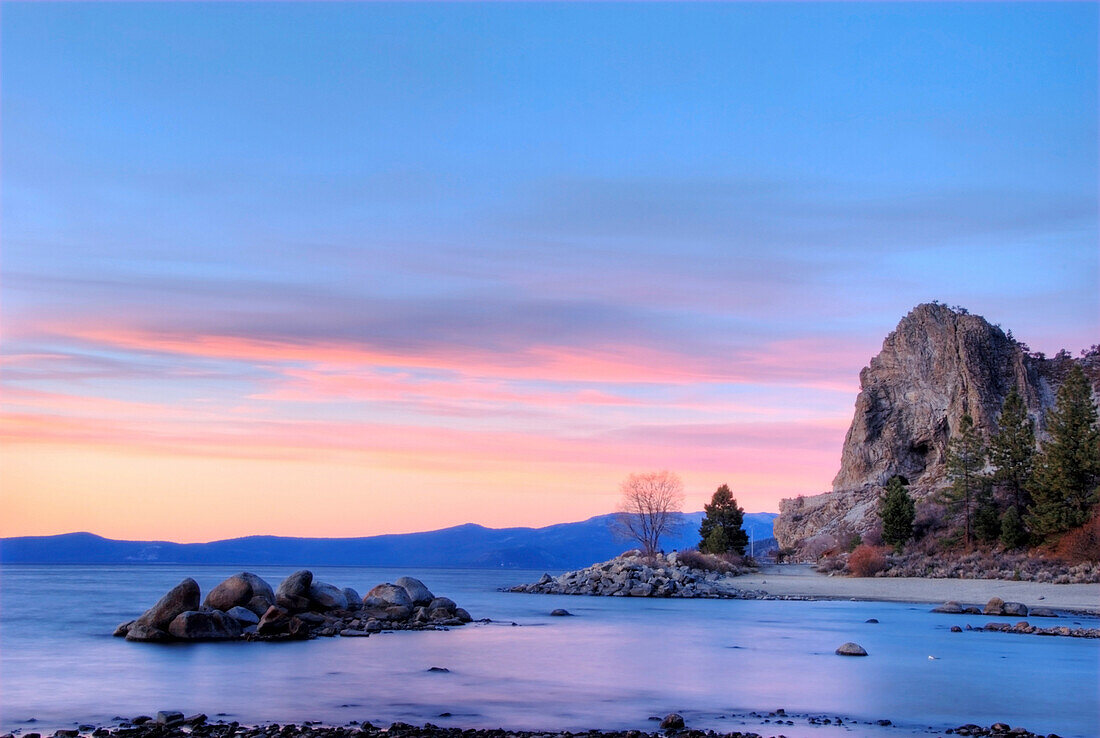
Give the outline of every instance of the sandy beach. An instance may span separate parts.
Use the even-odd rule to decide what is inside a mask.
[[[1006,601],[1021,602],[1030,607],[1040,606],[1056,609],[1100,613],[1100,584],[1054,584],[1023,581],[913,578],[861,578],[838,575],[830,576],[815,572],[811,565],[764,565],[758,572],[736,577],[737,587],[744,589],[759,589],[773,595],[796,595],[826,599],[847,599],[941,604],[949,599],[965,604],[983,604],[996,595]]]

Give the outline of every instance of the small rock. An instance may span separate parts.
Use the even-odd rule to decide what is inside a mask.
[[[572,612],[571,614],[567,609],[558,608],[551,611],[550,615],[555,617],[572,616]]]
[[[865,623],[874,624],[878,624],[879,620],[875,618],[870,618],[865,621]]]
[[[851,642],[847,642],[838,647],[835,652],[837,655],[848,656],[866,656],[868,655],[865,649],[857,643]]]
[[[157,724],[162,725],[168,725],[183,721],[184,717],[183,712],[173,711],[158,711],[156,717]]]
[[[1004,600],[998,597],[992,597],[983,609],[983,614],[988,615],[1003,615],[1005,603]]]
[[[449,673],[449,669],[445,667],[432,666],[426,671],[437,673]]]
[[[659,727],[663,730],[669,731],[682,730],[685,726],[683,717],[677,713],[668,713],[661,721]]]

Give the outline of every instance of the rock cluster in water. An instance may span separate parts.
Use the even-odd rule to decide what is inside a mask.
[[[244,572],[231,576],[211,590],[200,605],[200,586],[191,578],[186,578],[137,619],[119,625],[113,634],[131,641],[154,642],[233,640],[300,640],[320,636],[362,637],[384,630],[433,629],[461,625],[471,621],[469,613],[446,597],[435,597],[421,581],[407,576],[376,586],[361,598],[355,590],[315,580],[311,571],[301,570],[290,575],[273,590],[267,582],[255,574]]]
[[[756,599],[771,599],[770,595],[758,590],[742,590],[733,586],[729,578],[717,572],[693,569],[679,562],[676,553],[656,555],[652,560],[632,551],[614,559],[554,577],[546,573],[538,582],[511,587],[507,591],[513,592],[551,594],[644,597]]]
[[[1039,607],[1029,608],[1024,603],[1012,602],[1006,602],[999,597],[992,597],[984,607],[972,606],[964,606],[955,601],[948,601],[943,604],[932,609],[932,613],[961,614],[980,614],[998,616],[1022,617],[1030,614],[1034,617],[1059,617],[1056,613],[1048,608]]]

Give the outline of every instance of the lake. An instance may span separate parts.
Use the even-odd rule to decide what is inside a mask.
[[[361,591],[404,574],[419,577],[438,595],[449,596],[476,617],[493,619],[445,632],[410,632],[287,643],[206,643],[169,646],[131,643],[110,636],[116,624],[136,617],[185,576],[196,578],[204,593],[241,567],[149,565],[109,566],[8,566],[0,568],[0,729],[46,732],[80,722],[108,723],[114,718],[172,709],[247,723],[316,720],[329,724],[363,721],[542,730],[657,729],[650,717],[680,711],[690,727],[802,736],[853,735],[849,726],[808,726],[805,714],[860,721],[892,720],[891,728],[860,725],[854,735],[918,735],[973,721],[985,725],[998,721],[1073,738],[1100,736],[1100,641],[991,633],[949,633],[950,625],[984,624],[990,617],[931,615],[929,606],[890,603],[637,599],[510,594],[497,589],[539,578],[541,571],[419,570],[355,567],[317,567],[316,578]],[[842,658],[832,652],[844,641],[857,641],[869,651],[868,658]],[[792,727],[762,722],[776,707],[801,716]],[[276,586],[290,568],[249,567]],[[1074,617],[1057,622],[1100,627],[1097,618]],[[557,606],[570,610],[576,618],[549,617]],[[449,673],[428,672],[434,666],[449,668]]]

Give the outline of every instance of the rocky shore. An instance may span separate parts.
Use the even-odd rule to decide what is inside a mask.
[[[776,598],[760,590],[744,590],[735,586],[733,578],[723,573],[692,568],[679,561],[676,553],[659,554],[650,560],[636,552],[630,552],[614,559],[554,577],[546,573],[538,582],[518,585],[505,590],[512,592],[548,594],[633,597],[706,598],[741,599],[802,599],[795,597]]]
[[[398,578],[395,583],[378,584],[362,597],[354,590],[315,580],[311,571],[300,570],[287,577],[274,589],[262,578],[247,571],[228,578],[211,590],[200,605],[201,590],[193,578],[186,578],[137,619],[120,624],[113,633],[130,641],[159,643],[189,641],[248,640],[302,640],[317,637],[363,637],[385,630],[409,630],[442,629],[471,622],[470,614],[447,597],[437,597],[419,580],[409,577]]]
[[[119,722],[115,727],[80,726],[76,729],[55,731],[46,738],[78,738],[85,736],[96,738],[671,738],[782,738],[784,727],[795,725],[795,716],[800,724],[820,726],[835,725],[858,730],[860,725],[891,726],[889,719],[862,723],[835,717],[804,715],[788,715],[783,709],[768,713],[747,713],[768,726],[765,734],[744,731],[720,732],[689,729],[680,715],[670,714],[660,720],[661,732],[648,732],[636,730],[571,732],[563,731],[513,731],[501,729],[475,729],[445,728],[430,724],[415,726],[403,723],[394,723],[386,727],[377,727],[367,722],[353,722],[344,726],[324,726],[313,723],[247,726],[236,722],[209,722],[205,715],[184,716],[181,712],[159,712],[156,717],[140,716]],[[940,731],[929,729],[929,733],[994,738],[1060,738],[1055,734],[1041,734],[1003,723],[996,723],[988,727],[968,724]],[[20,733],[18,738],[44,738],[39,732]],[[16,738],[11,732],[0,738]]]

